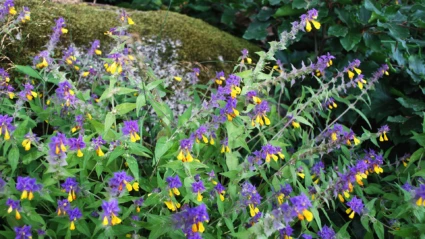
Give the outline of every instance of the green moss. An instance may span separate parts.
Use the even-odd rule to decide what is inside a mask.
[[[65,19],[69,32],[65,37],[66,43],[72,42],[79,46],[87,46],[95,39],[100,39],[103,46],[107,46],[110,38],[104,35],[104,32],[119,24],[118,20],[119,8],[108,6],[96,6],[85,4],[56,4],[39,0],[16,0],[19,7],[24,5],[30,7],[31,13],[31,20],[23,29],[23,36],[29,36],[17,46],[18,52],[10,51],[9,57],[16,63],[22,63],[26,62],[44,46],[48,40],[52,28],[54,24],[54,20],[61,16]],[[163,11],[150,11],[146,12],[136,11],[128,11],[136,24],[131,27],[130,31],[138,34],[142,37],[152,38],[156,39],[158,37],[181,41],[182,45],[178,53],[180,61],[194,62],[215,61],[221,55],[225,61],[235,60],[240,56],[240,52],[243,48],[247,48],[251,52],[259,51],[259,48],[242,39],[235,37],[216,28],[206,23],[201,20],[192,18],[178,13]]]

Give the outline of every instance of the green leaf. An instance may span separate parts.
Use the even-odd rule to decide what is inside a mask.
[[[158,80],[154,81],[150,83],[146,86],[146,89],[149,91],[153,89],[159,85],[164,81],[162,80]]]
[[[229,172],[231,170],[237,170],[238,164],[238,157],[233,153],[235,152],[230,152],[232,153],[226,153],[226,163],[228,167]]]
[[[120,115],[124,115],[129,112],[135,109],[136,107],[136,103],[123,103],[119,105],[116,108],[118,114]]]
[[[372,128],[370,123],[366,116],[359,110],[355,108],[351,108],[354,110],[363,118],[368,125],[370,129]]]
[[[261,22],[256,20],[250,24],[248,28],[245,32],[243,36],[244,39],[251,40],[264,40],[267,36],[267,28],[269,27],[270,23],[271,22]]]
[[[365,5],[364,6],[366,9],[371,11],[379,15],[382,15],[382,12],[378,9],[381,9],[381,6],[377,6],[377,5],[376,1],[372,0],[365,0],[364,3]]]
[[[366,6],[361,6],[363,7],[360,7],[358,14],[358,18],[359,22],[363,25],[367,25],[372,14],[373,13],[364,7]]]
[[[378,22],[378,26],[381,27],[388,29],[390,31],[390,35],[399,40],[405,39],[409,37],[410,33],[408,28],[406,27],[401,26],[397,24],[391,23],[381,23],[379,20]]]
[[[125,159],[129,168],[136,180],[140,179],[139,178],[139,169],[137,161],[134,157],[130,156],[129,157],[125,157],[127,158]]]
[[[128,88],[123,87],[119,87],[115,90],[117,91],[117,95],[122,95],[131,93],[136,92],[139,90]]]
[[[396,99],[402,106],[409,109],[413,109],[415,111],[424,111],[425,109],[425,102],[421,100],[410,98],[401,98],[401,97]]]
[[[374,230],[379,239],[384,239],[384,227],[382,223],[380,221],[376,220],[373,225]]]
[[[137,118],[139,116],[139,112],[142,107],[146,105],[146,98],[144,94],[143,93],[139,95],[136,100],[136,114]]]
[[[14,145],[9,152],[8,156],[8,160],[12,169],[12,174],[15,171],[18,165],[19,161],[19,150],[17,146],[15,145]]]
[[[348,32],[348,28],[340,25],[332,25],[328,30],[328,34],[331,36],[341,37],[345,37]]]
[[[114,124],[116,120],[116,116],[113,113],[109,112],[108,112],[105,118],[104,133],[106,133],[110,130],[112,125]]]
[[[41,80],[43,79],[39,73],[35,70],[29,66],[16,65],[15,68],[17,71],[25,74],[31,77]]]
[[[274,17],[281,17],[292,16],[296,16],[301,14],[305,12],[305,10],[303,9],[294,9],[289,5],[286,4],[277,9],[276,14],[275,12]]]
[[[162,156],[173,146],[173,142],[169,141],[168,141],[167,137],[162,137],[160,138],[159,138],[156,144],[155,149],[155,157],[156,161],[159,161]]]
[[[357,33],[352,30],[352,31],[349,32],[345,37],[340,39],[340,42],[342,46],[343,46],[346,51],[350,51],[350,50],[354,49],[355,46],[361,41],[362,35],[359,33]]]
[[[293,0],[292,4],[292,8],[297,9],[306,9],[308,5],[308,2],[305,0]]]

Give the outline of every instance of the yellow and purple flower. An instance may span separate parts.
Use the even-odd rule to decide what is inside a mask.
[[[310,201],[308,197],[304,194],[300,194],[302,195],[292,197],[291,196],[290,201],[292,204],[293,208],[298,215],[298,217],[300,220],[304,220],[305,219],[309,222],[311,222],[313,219],[313,215],[308,209],[312,206]]]
[[[277,162],[278,158],[284,159],[284,156],[280,147],[271,145],[272,144],[268,144],[263,146],[262,147],[261,152],[262,158],[266,161],[264,162],[269,163],[270,161],[270,159],[272,159]]]
[[[325,69],[333,65],[333,61],[332,60],[336,58],[329,53],[325,54],[327,55],[323,55],[317,58],[317,62],[316,64],[312,64],[312,66],[311,66],[314,71],[316,76],[319,77],[325,74]]]
[[[82,214],[79,208],[75,207],[77,208],[70,209],[66,212],[68,212],[69,219],[70,221],[70,225],[69,229],[71,230],[75,230],[76,227],[74,222],[82,217]]]
[[[122,129],[123,135],[130,135],[130,141],[132,142],[136,142],[140,140],[141,139],[138,133],[139,133],[139,128],[137,120],[130,120],[128,121],[124,121],[124,125]]]
[[[103,52],[99,49],[100,47],[100,41],[98,40],[94,40],[92,43],[90,48],[87,54],[90,56],[92,56],[96,54],[97,55],[101,55],[102,53]]]
[[[104,155],[104,153],[101,148],[104,145],[102,144],[106,144],[106,142],[107,141],[103,140],[102,136],[98,136],[97,138],[93,138],[92,140],[92,144],[95,149],[96,153],[99,157],[103,157]]]
[[[248,92],[247,92],[246,96],[250,101],[251,99],[253,103],[256,104],[260,104],[262,101],[258,96],[256,91],[250,91]]]
[[[24,177],[18,176],[17,181],[16,188],[17,190],[22,192],[21,196],[21,200],[26,199],[32,200],[34,197],[34,192],[36,192],[40,191],[42,187],[41,185],[36,183],[36,179],[28,177]]]
[[[26,23],[26,22],[31,20],[31,13],[29,9],[29,8],[24,6],[22,11],[20,13],[18,17],[18,21],[23,22],[21,23]]]
[[[420,184],[418,188],[416,188],[414,193],[414,197],[416,201],[416,205],[419,206],[425,206],[425,186],[424,184]]]
[[[34,90],[33,92],[34,86],[28,83],[27,83],[25,84],[24,85],[24,90],[19,93],[19,95],[21,99],[30,101],[34,99],[33,98],[37,97],[38,95]]]
[[[14,118],[7,115],[0,115],[0,136],[4,135],[4,140],[9,140],[11,136],[11,133],[15,130],[15,126],[12,125],[13,119]]]
[[[76,199],[76,195],[79,191],[78,183],[75,178],[67,178],[64,183],[61,184],[62,190],[69,194],[67,198],[69,202],[71,202]]]
[[[349,218],[352,219],[354,218],[355,214],[355,213],[360,214],[362,214],[364,209],[364,206],[362,200],[358,198],[356,196],[352,198],[351,201],[347,202],[347,206],[350,207],[346,209],[346,213],[349,214]]]
[[[135,207],[136,205],[136,210],[139,214],[140,211],[140,208],[143,204],[144,203],[144,199],[142,197],[138,198],[140,199],[134,200]]]
[[[70,204],[68,200],[69,199],[65,199],[61,200],[58,200],[57,203],[57,214],[58,216],[65,215],[66,215],[68,211],[70,208]]]
[[[200,238],[200,233],[203,233],[205,230],[203,223],[209,221],[209,217],[205,203],[193,208],[185,207],[181,212],[174,215],[173,216],[174,225],[179,228],[181,228],[186,237],[191,239]]]
[[[219,85],[222,85],[223,81],[225,81],[225,75],[223,71],[219,72],[216,72],[215,82]]]
[[[124,171],[120,171],[122,172],[114,172],[113,177],[110,179],[108,184],[110,188],[112,193],[121,193],[123,190],[124,186],[129,192],[133,190],[134,189],[135,191],[139,191],[139,184],[136,182],[132,183],[134,184],[129,183],[135,179],[129,175]]]
[[[7,198],[6,204],[8,207],[8,211],[7,209],[8,214],[12,213],[15,209],[15,218],[18,220],[22,219],[21,218],[21,214],[20,216],[19,210],[21,209],[20,202],[19,200],[14,200],[9,198],[8,200]]]
[[[21,227],[14,227],[15,235],[15,239],[32,239],[31,226],[29,225],[25,225]]]
[[[332,97],[329,98],[329,99],[325,101],[324,105],[331,110],[334,109],[338,108],[337,107],[337,105],[334,98]]]
[[[290,184],[285,184],[285,186],[280,185],[281,188],[280,189],[277,193],[277,198],[279,206],[280,205],[283,203],[285,198],[289,198],[290,193],[293,191],[293,190]]]
[[[356,59],[352,62],[349,62],[349,64],[345,69],[344,67],[344,72],[346,72],[347,73],[350,80],[352,80],[354,78],[355,74],[354,72],[355,72],[359,75],[363,72],[358,68],[360,65],[360,60]]]
[[[14,0],[6,0],[4,3],[2,8],[0,8],[0,19],[1,19],[10,14],[12,16],[17,14],[17,12],[14,6]]]
[[[29,131],[24,137],[24,140],[22,142],[22,146],[24,147],[25,151],[29,151],[31,148],[31,144],[34,143],[38,143],[38,142],[40,138],[35,136],[37,135]]]
[[[225,192],[226,194],[225,187],[220,183],[216,183],[216,187],[215,185],[214,189],[218,194],[220,198],[221,201],[224,201],[225,199]]]
[[[64,81],[58,84],[58,88],[56,90],[56,94],[58,98],[62,103],[63,101],[63,106],[67,106],[68,107],[75,104],[76,100],[75,92],[72,90],[72,86],[68,81]]]
[[[325,225],[326,226],[323,226],[322,230],[321,230],[317,233],[320,238],[323,239],[336,239],[336,235],[334,230]]]
[[[77,157],[83,157],[84,155],[82,151],[86,146],[86,145],[83,139],[82,135],[78,135],[80,136],[77,138],[70,138],[68,142],[69,142],[70,150],[76,150],[77,152]]]
[[[254,110],[254,114],[252,118],[251,119],[251,125],[254,127],[258,124],[262,126],[265,124],[266,125],[270,125],[271,121],[270,120],[267,116],[266,114],[270,111],[270,109],[267,101],[263,100],[265,101],[262,101],[258,104],[256,104]]]
[[[192,183],[192,189],[193,193],[196,193],[197,195],[197,201],[201,202],[203,198],[202,193],[203,192],[205,191],[205,188],[203,183],[200,179],[199,181]]]
[[[312,24],[315,29],[319,30],[321,26],[320,22],[317,21],[318,13],[319,12],[315,9],[311,9],[305,14],[301,15],[301,24],[305,26],[306,31],[309,32],[312,30]]]
[[[121,223],[122,221],[118,216],[120,209],[118,205],[118,201],[116,199],[112,199],[109,201],[103,201],[101,205],[103,212],[101,217],[102,219],[102,224],[105,226],[111,225],[113,226]]]
[[[68,140],[65,135],[66,134],[58,133],[56,134],[58,135],[51,138],[51,142],[49,144],[50,151],[49,152],[52,157],[60,155],[64,155],[67,150],[66,147],[67,144],[68,146]]]
[[[255,186],[248,182],[245,182],[242,186],[241,192],[241,196],[244,198],[242,200],[243,204],[249,207],[249,212],[251,216],[252,217],[256,216],[259,212],[259,210],[257,206],[261,203],[261,198],[262,198],[258,192],[257,191]]]
[[[390,131],[390,129],[388,125],[384,125],[380,128],[379,128],[378,132],[379,136],[379,140],[380,142],[387,141],[388,141],[388,138],[386,134]]]
[[[193,160],[193,158],[190,152],[193,146],[193,139],[189,138],[190,139],[184,139],[180,141],[180,151],[177,157],[177,159],[182,161],[183,162],[192,162]]]
[[[241,64],[244,64],[246,59],[247,64],[251,64],[252,62],[252,60],[249,56],[248,58],[248,53],[249,53],[247,49],[244,49],[240,52],[242,53],[241,60]]]

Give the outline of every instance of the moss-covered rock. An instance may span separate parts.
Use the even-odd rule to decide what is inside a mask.
[[[105,36],[104,32],[115,26],[119,25],[118,18],[120,8],[86,4],[70,4],[48,3],[42,0],[16,0],[18,6],[29,6],[31,11],[31,21],[23,29],[23,41],[16,46],[16,51],[7,52],[9,58],[16,63],[29,63],[30,58],[40,51],[48,40],[55,19],[62,16],[66,21],[69,32],[65,37],[65,41],[73,43],[77,46],[87,46],[95,39],[101,40],[103,47],[108,45],[109,37]],[[148,39],[168,39],[181,42],[178,53],[179,61],[184,62],[196,62],[217,61],[219,57],[226,61],[235,61],[240,55],[241,49],[246,48],[252,53],[261,49],[242,39],[235,37],[212,26],[200,20],[177,13],[165,11],[150,11],[146,12],[136,11],[128,11],[136,24],[131,27],[130,31]]]

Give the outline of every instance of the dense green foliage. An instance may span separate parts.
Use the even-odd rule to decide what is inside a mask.
[[[173,83],[155,76],[150,64],[136,49],[136,36],[128,33],[138,24],[134,16],[123,11],[113,19],[119,27],[107,30],[112,48],[100,50],[97,40],[87,52],[79,53],[65,40],[73,26],[61,18],[57,19],[47,44],[34,53],[33,63],[26,66],[14,64],[14,76],[0,68],[0,214],[6,222],[0,226],[0,237],[9,238],[32,234],[50,238],[90,237],[95,238],[160,238],[295,238],[423,238],[425,225],[425,138],[424,67],[422,53],[425,6],[421,2],[329,1],[274,0],[265,2],[216,1],[173,2],[170,8],[206,19],[212,8],[229,30],[239,28],[238,11],[251,19],[241,35],[247,39],[267,42],[266,51],[243,51],[231,72],[218,72],[214,79],[206,83],[198,81],[199,68],[189,77],[175,76]],[[5,52],[24,22],[28,25],[30,11],[24,9],[20,15],[6,3],[2,8],[0,35],[5,37],[0,49]],[[178,96],[185,111],[178,115],[164,99],[170,95]],[[150,8],[159,8],[168,2],[152,1]]]

